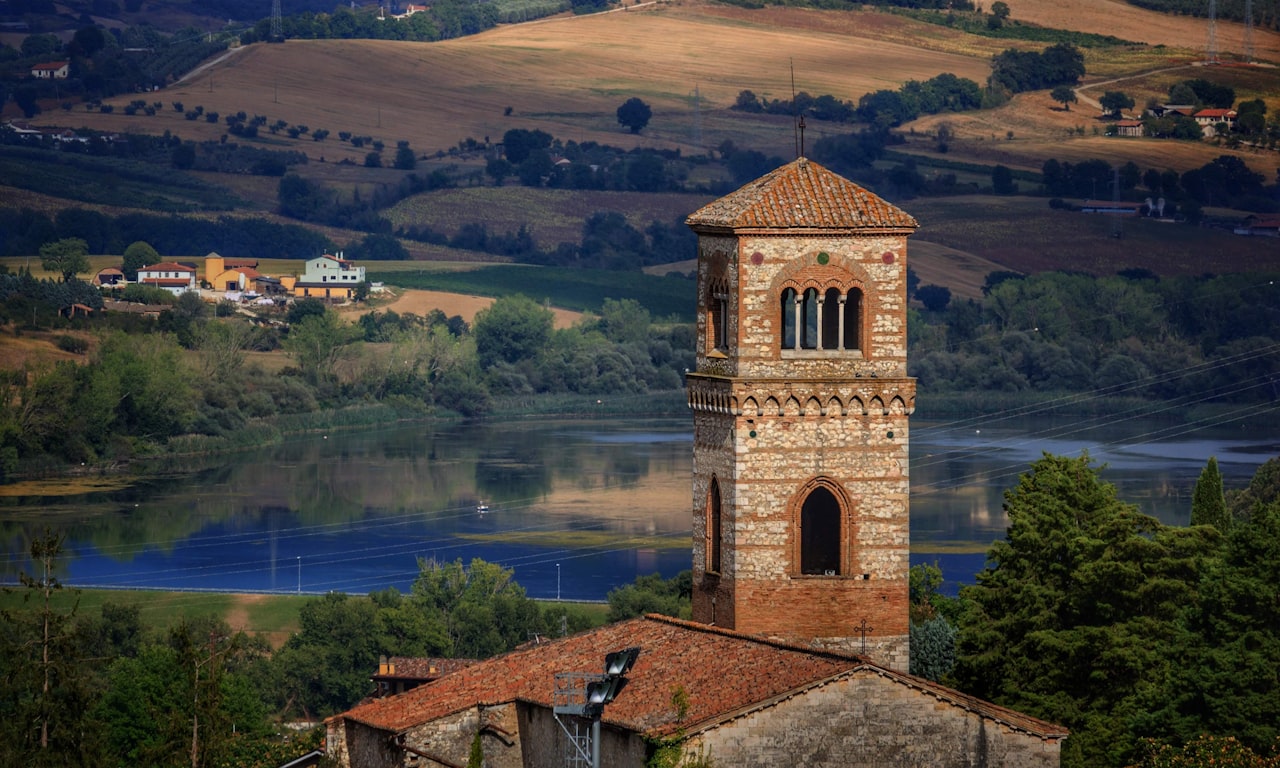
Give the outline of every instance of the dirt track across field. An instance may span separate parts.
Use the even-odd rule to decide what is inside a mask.
[[[405,289],[390,303],[376,308],[383,310],[391,310],[401,314],[411,313],[422,317],[437,308],[447,316],[459,315],[469,324],[473,322],[476,313],[492,304],[494,298],[425,290]],[[552,308],[555,328],[568,328],[582,318],[583,313],[560,309]]]

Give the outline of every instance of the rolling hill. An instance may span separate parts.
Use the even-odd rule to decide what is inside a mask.
[[[186,119],[171,103],[227,115],[240,111],[332,132],[326,142],[264,133],[257,141],[261,146],[302,150],[312,159],[302,173],[350,191],[398,179],[400,172],[359,168],[368,150],[337,140],[340,131],[373,137],[390,146],[406,140],[418,155],[483,178],[484,154],[455,150],[468,137],[483,145],[513,128],[539,129],[565,140],[705,154],[726,141],[786,158],[796,152],[795,128],[787,117],[747,114],[728,109],[741,90],[783,100],[795,89],[855,101],[863,94],[946,72],[984,82],[992,55],[1006,48],[1043,46],[974,35],[879,10],[829,11],[789,7],[749,9],[697,0],[638,4],[592,16],[564,16],[497,28],[478,35],[435,43],[352,40],[299,40],[233,49],[149,98],[165,105],[153,117],[73,109],[45,111],[35,122],[51,126],[180,135],[183,139],[217,140],[225,136],[225,125]],[[1188,238],[1181,228],[1133,226],[1118,244],[1093,221],[1044,210],[1044,200],[958,198],[904,202],[921,219],[919,267],[968,295],[980,284],[979,265],[1026,270],[1124,265],[1179,272],[1280,266],[1263,246],[1219,232]],[[959,161],[1037,171],[1048,156],[1073,162],[1091,158],[1183,172],[1223,154],[1234,154],[1271,180],[1280,161],[1274,153],[1228,150],[1203,142],[1117,140],[1100,136],[1097,111],[1082,103],[1065,112],[1042,91],[1020,95],[999,109],[925,117],[905,127],[907,152],[929,160]],[[1088,73],[1080,93],[1097,97],[1105,87],[1128,90],[1140,106],[1180,79],[1200,77],[1233,83],[1238,98],[1264,97],[1272,114],[1280,109],[1280,77],[1273,68],[1199,67],[1207,28],[1202,20],[1162,15],[1114,0],[1013,0],[1009,5],[1016,20],[1115,36],[1148,44],[1085,50]],[[624,196],[564,195],[509,186],[501,189],[479,187],[419,195],[390,211],[397,224],[423,224],[451,233],[469,217],[504,232],[527,214],[549,243],[574,233],[580,219],[601,208],[666,220],[697,203],[654,195],[646,206]],[[274,178],[209,176],[206,181],[224,184],[264,212],[274,207]],[[615,120],[616,107],[634,95],[653,105],[653,120],[641,134],[629,134]],[[1257,58],[1280,62],[1280,34],[1255,29],[1254,46]],[[996,221],[1009,214],[1026,225],[1053,213],[1052,222],[1026,239]],[[1241,26],[1219,21],[1217,38],[1224,53],[1240,45]],[[848,132],[853,127],[811,120],[805,141]],[[932,136],[944,121],[954,137],[943,157]],[[414,258],[449,258],[444,248],[414,246]],[[978,213],[966,233],[953,220],[967,208]],[[325,232],[341,244],[359,238],[359,233]],[[961,256],[973,259],[963,270],[950,268]],[[1216,254],[1207,264],[1195,260],[1205,252]],[[119,107],[134,96],[112,100]]]

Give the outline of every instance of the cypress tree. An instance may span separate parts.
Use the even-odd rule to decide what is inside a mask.
[[[484,757],[480,732],[477,730],[472,741],[469,754],[469,757],[466,768],[483,768],[484,764]]]
[[[1191,525],[1212,525],[1225,534],[1230,527],[1231,519],[1227,510],[1221,474],[1215,457],[1211,457],[1196,483],[1193,494],[1191,516]]]

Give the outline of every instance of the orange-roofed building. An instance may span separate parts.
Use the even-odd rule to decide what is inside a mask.
[[[558,768],[565,765],[570,736],[556,719],[557,674],[562,684],[573,675],[601,673],[606,653],[629,647],[641,649],[622,689],[602,713],[600,735],[601,766],[642,768],[657,742],[675,737],[688,752],[709,754],[718,766],[745,766],[978,765],[1030,768],[1056,765],[1065,729],[872,663],[848,652],[818,650],[653,614],[519,650],[471,665],[402,694],[366,703],[327,721],[327,754],[343,765],[371,768],[411,765],[465,765],[474,735],[480,732],[486,765],[496,768]]]

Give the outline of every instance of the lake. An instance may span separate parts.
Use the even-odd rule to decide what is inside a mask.
[[[7,552],[1,581],[16,583],[19,572],[34,573],[25,551],[31,536],[48,525],[68,536],[59,576],[64,584],[84,587],[319,593],[334,590],[361,594],[394,586],[408,592],[421,558],[443,560],[482,558],[514,569],[517,581],[536,599],[602,600],[609,590],[647,573],[675,574],[690,564],[690,419],[618,419],[401,426],[380,430],[309,435],[276,446],[219,459],[218,465],[147,477],[132,486],[71,497],[0,496],[0,516]],[[936,423],[912,422],[912,562],[939,562],[952,592],[981,568],[986,547],[1005,532],[1002,495],[1043,451],[1070,456],[1087,449],[1125,500],[1168,523],[1188,522],[1192,488],[1209,455],[1217,457],[1228,488],[1243,487],[1261,463],[1280,454],[1280,437],[1245,420],[1186,426],[1110,417],[1101,420],[989,419]]]

